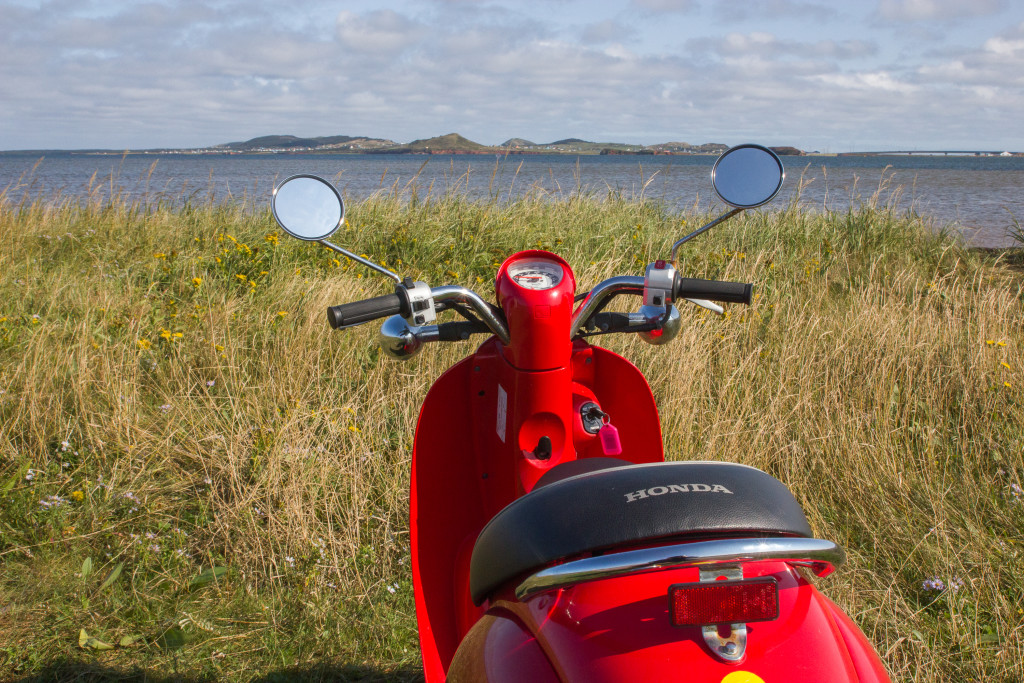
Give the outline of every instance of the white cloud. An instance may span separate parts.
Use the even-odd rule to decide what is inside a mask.
[[[960,18],[993,14],[1000,11],[1006,7],[1006,0],[879,0],[877,15],[884,20],[908,22],[921,21],[948,21]]]
[[[693,11],[696,7],[697,3],[693,0],[632,0],[631,4],[641,9],[657,13],[685,13]]]
[[[596,44],[622,41],[631,38],[637,34],[634,28],[624,26],[620,22],[610,19],[599,22],[589,24],[583,28],[582,37],[583,42],[587,44]]]
[[[548,0],[551,17],[505,5],[443,2],[417,3],[403,13],[394,8],[338,12],[333,0],[317,0],[289,10],[267,0],[213,4],[191,0],[165,5],[103,5],[85,0],[60,0],[32,8],[0,4],[0,148],[201,145],[271,133],[373,135],[403,141],[455,131],[481,142],[497,143],[517,134],[541,142],[565,137],[638,136],[624,141],[655,142],[676,138],[693,142],[755,139],[782,144],[835,139],[846,141],[879,134],[891,140],[980,126],[987,132],[1016,131],[1024,90],[1024,25],[963,39],[967,46],[933,42],[931,52],[894,56],[880,33],[817,29],[819,3],[794,0],[759,0],[750,7],[755,17],[773,7],[797,25],[800,10],[810,15],[806,32],[756,19],[714,33],[718,11],[692,2],[643,0],[644,11],[628,15],[593,12],[589,25],[567,16],[576,3]],[[663,43],[649,40],[652,25],[662,30]]]
[[[839,16],[839,12],[834,6],[796,0],[746,0],[742,2],[723,2],[714,4],[714,10],[719,19],[730,22],[752,17],[772,20],[797,18],[802,19],[812,18],[818,22],[834,20]]]
[[[419,42],[425,34],[425,27],[406,18],[391,10],[378,10],[365,15],[358,15],[349,11],[341,11],[336,19],[338,39],[346,48],[358,52],[376,54],[384,53],[391,54],[398,52]]]
[[[901,81],[891,73],[881,71],[846,74],[828,74],[815,77],[820,82],[838,87],[845,90],[873,90],[896,93],[908,94],[918,90],[917,86]]]

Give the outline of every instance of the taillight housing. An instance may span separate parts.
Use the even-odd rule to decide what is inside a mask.
[[[775,620],[778,616],[778,604],[777,581],[772,577],[761,577],[752,579],[711,581],[671,585],[669,589],[670,617],[673,625],[682,627],[737,623],[745,623]]]

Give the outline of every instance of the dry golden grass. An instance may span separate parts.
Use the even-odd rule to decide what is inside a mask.
[[[0,673],[112,677],[131,668],[241,679],[275,672],[303,678],[415,678],[418,661],[408,556],[407,491],[412,435],[420,402],[434,378],[473,348],[470,344],[435,346],[404,365],[383,358],[376,347],[374,324],[335,334],[324,325],[324,306],[383,293],[388,285],[320,248],[279,237],[266,211],[210,204],[136,206],[126,201],[49,205],[0,201]],[[1024,532],[1024,410],[1021,402],[1024,326],[1020,275],[930,232],[924,222],[874,205],[846,214],[815,215],[795,209],[743,217],[686,246],[683,264],[687,275],[755,282],[756,302],[721,319],[693,308],[684,310],[685,329],[670,347],[652,348],[630,338],[600,338],[647,373],[659,403],[668,458],[735,460],[764,469],[791,486],[818,535],[844,544],[850,562],[821,585],[864,628],[898,681],[1024,680]],[[495,265],[518,248],[549,247],[570,261],[583,288],[613,274],[637,273],[701,216],[675,214],[654,203],[582,196],[556,201],[474,203],[452,196],[428,202],[378,197],[349,208],[351,227],[337,240],[420,280],[465,284],[489,296]],[[108,651],[78,648],[81,629],[111,645],[136,634],[141,641]],[[229,570],[215,581],[193,580],[214,565]],[[925,590],[923,581],[940,578],[946,590]]]

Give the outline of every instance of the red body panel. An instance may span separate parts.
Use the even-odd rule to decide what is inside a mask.
[[[692,568],[651,573],[581,584],[572,588],[535,597],[524,603],[498,600],[487,615],[514,614],[534,636],[562,680],[595,683],[648,680],[679,680],[685,671],[685,680],[719,683],[729,673],[740,671],[752,673],[766,681],[809,682],[887,681],[884,670],[868,648],[849,648],[847,640],[851,636],[867,645],[863,635],[843,615],[841,627],[833,605],[795,571],[783,563],[757,563],[744,565],[745,577],[772,576],[778,581],[780,616],[777,620],[749,624],[746,656],[740,662],[728,663],[710,654],[699,627],[672,627],[669,616],[668,588],[672,584],[698,580],[698,570]],[[462,646],[449,676],[462,680],[464,663],[493,658],[483,633],[475,633]],[[474,631],[487,630],[492,622],[481,620]],[[515,680],[530,681],[526,676]]]
[[[618,426],[624,459],[639,463],[662,461],[663,455],[660,425],[654,399],[644,377],[629,361],[609,351],[580,342],[573,347],[572,361],[564,368],[539,372],[522,372],[512,367],[503,356],[500,343],[493,338],[485,342],[474,355],[458,363],[437,380],[426,397],[419,418],[413,452],[410,503],[410,533],[417,616],[423,660],[428,680],[442,680],[460,641],[484,611],[473,605],[468,592],[469,562],[473,543],[480,530],[496,513],[532,487],[543,473],[558,464],[578,457],[600,457],[602,453],[597,438],[584,432],[579,424],[578,405],[586,400],[597,401]],[[521,447],[537,436],[544,424],[550,436],[562,424],[566,437],[554,447],[550,461],[539,461]],[[499,386],[505,394],[505,441],[499,437]],[[452,428],[453,422],[474,425],[472,430]]]
[[[519,681],[528,681],[532,683],[557,683],[559,679],[546,654],[532,634],[512,615],[498,611],[485,615],[465,637],[464,643],[452,664],[447,681],[454,683],[513,683]]]

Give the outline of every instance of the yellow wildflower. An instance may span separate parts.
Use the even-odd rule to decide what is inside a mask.
[[[265,241],[276,246],[279,242],[279,238],[277,232],[266,235],[264,238]]]
[[[84,493],[80,490],[76,490],[70,494],[72,499],[76,502],[82,502],[84,499]]]
[[[347,430],[357,433],[361,431],[359,428],[353,425],[349,425]]]
[[[243,282],[247,281],[247,276],[243,274],[240,273],[235,275],[236,278]]]
[[[215,259],[216,263],[220,264],[222,263],[222,259],[219,257],[215,257]]]
[[[1011,388],[1012,386],[1013,385],[1009,382],[1005,382],[1004,380],[1003,386],[1007,388]]]
[[[214,347],[217,352],[223,352],[224,350],[224,346],[215,343]]]
[[[202,278],[198,277],[194,277],[191,281],[193,286],[196,288],[200,287],[202,283]]]
[[[283,318],[284,317],[289,313],[286,311],[280,310],[282,311],[278,311],[277,314],[278,316]]]
[[[1004,341],[998,341],[996,345],[1000,347],[1004,347],[1006,346],[1006,342]]]
[[[180,332],[176,332],[171,335],[174,338],[183,338],[183,333]]]
[[[166,254],[162,253],[163,252],[153,253],[153,257],[157,259],[166,259]]]
[[[1001,362],[1000,365],[1006,369],[1009,370],[1011,370],[1011,366],[1007,363],[1005,362]]]
[[[171,333],[169,330],[165,329],[161,329],[160,334],[159,336],[164,339],[168,341],[170,341],[171,337]]]

